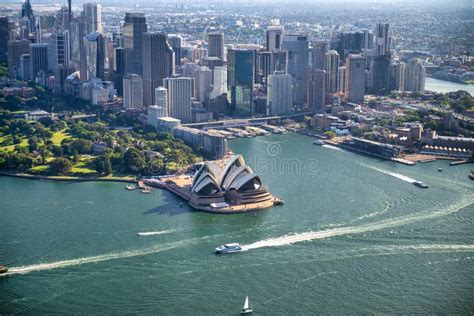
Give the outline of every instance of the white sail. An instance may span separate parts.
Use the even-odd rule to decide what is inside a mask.
[[[249,308],[249,299],[247,295],[244,306],[244,310],[250,309]]]

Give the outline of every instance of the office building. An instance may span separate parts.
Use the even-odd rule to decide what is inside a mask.
[[[202,102],[207,102],[209,99],[212,87],[212,71],[207,67],[202,67],[196,72],[195,83],[195,93],[194,95],[196,99]]]
[[[209,33],[208,36],[208,56],[211,57],[216,57],[224,61],[225,59],[224,38],[224,34],[222,33]]]
[[[342,66],[338,68],[338,92],[345,93],[345,79],[346,67],[344,66]]]
[[[267,93],[266,108],[267,106],[267,114],[271,116],[289,114],[292,110],[292,76],[282,71],[277,71],[268,76]]]
[[[6,17],[0,17],[0,62],[4,62],[7,61],[8,41],[9,43],[10,36],[10,32],[9,21],[8,17],[4,16]]]
[[[168,108],[168,91],[166,88],[162,87],[159,87],[155,89],[155,105],[159,106],[164,108],[165,114],[164,116],[168,116],[167,110]]]
[[[345,87],[345,95],[348,102],[353,102],[355,103],[364,101],[365,87],[365,59],[362,55],[358,54],[350,54],[346,59]]]
[[[105,63],[105,39],[103,35],[99,32],[93,32],[84,37],[84,54],[85,58],[81,59],[81,80],[90,80],[96,78],[104,79]]]
[[[134,73],[139,75],[143,75],[143,39],[144,33],[147,33],[148,29],[146,18],[143,13],[126,13],[125,17],[125,21],[123,27],[123,46],[127,51],[126,72],[129,73]]]
[[[118,47],[114,49],[113,67],[112,78],[115,88],[117,89],[117,93],[119,96],[123,96],[123,78],[126,73],[126,49],[121,47]]]
[[[299,105],[305,104],[307,100],[308,80],[308,71],[309,65],[308,61],[309,57],[309,50],[307,37],[299,35],[285,35],[282,44],[282,49],[287,51],[287,71],[293,78],[293,103]]]
[[[30,44],[30,76],[31,80],[35,80],[39,73],[46,74],[48,71],[48,44],[44,43],[45,44],[40,43],[36,44]]]
[[[275,51],[280,50],[282,47],[282,38],[283,40],[284,31],[283,26],[277,25],[272,25],[267,28],[266,33],[266,51],[272,52]]]
[[[326,97],[326,81],[327,75],[325,70],[321,69],[312,69],[312,88],[311,86],[312,93],[312,104],[310,104],[312,111],[319,112],[324,109]]]
[[[237,116],[252,116],[254,113],[253,98],[254,76],[254,59],[255,51],[252,49],[239,49],[233,48],[228,50],[227,81],[227,96],[230,107],[230,111]]]
[[[168,92],[168,101],[167,103],[168,107],[167,112],[169,116],[180,120],[183,122],[191,122],[192,118],[191,113],[192,93],[194,84],[194,78],[184,77],[171,77],[164,79],[164,86]]]
[[[329,43],[324,41],[318,41],[320,42],[316,42],[313,44],[312,53],[312,68],[314,69],[318,69],[325,70],[326,68],[327,59],[326,54],[328,53],[329,47]]]
[[[26,40],[13,40],[8,42],[8,63],[9,75],[13,78],[17,78],[19,74],[20,64],[20,57],[24,54],[30,54],[30,41]]]
[[[329,93],[335,93],[339,91],[338,88],[338,83],[339,61],[339,55],[336,50],[330,50],[330,51],[326,53],[326,78],[327,76],[326,83],[326,92]]]
[[[142,93],[143,89],[141,76],[137,74],[128,74],[123,77],[123,105],[126,110],[135,109],[143,109],[143,97]]]
[[[173,50],[175,57],[175,66],[178,67],[181,65],[182,53],[182,38],[180,35],[176,34],[169,34],[168,37],[168,42],[171,47]]]
[[[389,87],[390,75],[391,59],[391,55],[378,55],[373,58],[371,70],[372,78],[372,84],[374,91],[378,92],[382,92],[386,91]]]
[[[158,126],[158,119],[167,116],[166,113],[166,108],[162,106],[154,105],[150,105],[152,106],[148,106],[147,117],[147,124],[155,127],[156,129]]]
[[[98,32],[103,33],[102,22],[101,5],[96,3],[84,3],[83,6],[83,16],[85,20],[86,24],[85,34],[89,34],[94,32]]]
[[[171,76],[174,72],[174,53],[171,47],[168,43],[166,34],[160,33],[144,33],[143,60],[143,89],[144,105],[146,106],[155,104],[154,96],[154,92],[156,88],[163,85],[163,80],[166,78]]]
[[[31,66],[30,55],[28,54],[22,54],[20,57],[20,70],[18,75],[19,79],[28,81],[31,80]]]
[[[376,26],[376,44],[375,42],[376,55],[380,56],[385,55],[390,55],[390,44],[391,46],[389,31],[389,24],[384,24],[378,23]]]

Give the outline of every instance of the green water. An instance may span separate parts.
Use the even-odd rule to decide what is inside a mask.
[[[0,279],[0,313],[151,313],[167,315],[238,315],[246,295],[250,296],[255,315],[306,315],[318,313],[344,314],[351,313],[471,313],[474,309],[474,236],[472,223],[474,216],[474,187],[466,175],[473,165],[449,167],[446,162],[435,162],[410,167],[325,147],[312,146],[313,139],[296,134],[236,140],[229,142],[234,152],[244,154],[248,163],[259,173],[272,192],[285,200],[285,205],[254,213],[231,215],[218,215],[196,212],[185,206],[179,207],[180,200],[166,191],[154,190],[148,195],[126,191],[123,184],[107,183],[57,183],[0,177],[0,264],[11,266],[11,274]],[[227,242],[241,242],[247,251],[238,254],[217,256],[212,253],[213,248]],[[410,184],[411,178],[423,181],[431,187],[425,190]],[[161,234],[138,237],[136,232],[153,232]]]

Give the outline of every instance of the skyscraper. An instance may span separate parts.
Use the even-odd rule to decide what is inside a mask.
[[[389,24],[385,24],[379,23],[376,26],[376,55],[380,56],[390,54],[390,41],[389,28]]]
[[[81,80],[90,80],[96,78],[104,79],[105,55],[105,39],[103,35],[99,32],[93,32],[84,37],[84,48],[85,58],[81,58],[81,64],[85,64],[85,67],[81,65],[81,70],[85,70],[83,74],[81,71]]]
[[[20,69],[18,77],[23,80],[31,80],[30,74],[31,76],[30,67],[31,69],[30,59],[30,55],[28,54],[22,54],[20,57]]]
[[[349,103],[350,102],[360,102],[364,100],[365,88],[365,59],[362,55],[358,54],[351,54],[346,58],[345,89],[345,95]]]
[[[423,92],[425,89],[425,78],[426,74],[424,65],[423,65],[421,60],[417,58],[413,58],[406,64],[405,71],[405,80],[404,85],[405,91],[418,92]]]
[[[267,114],[272,116],[276,115],[280,115],[287,114],[291,113],[292,107],[292,75],[287,74],[283,71],[275,71],[273,74],[268,76],[267,93],[267,98],[266,102],[267,110]]]
[[[115,87],[119,96],[123,96],[123,78],[126,72],[125,70],[126,68],[126,51],[123,47],[118,47],[114,49],[114,57],[113,72],[112,76],[114,84]]]
[[[190,122],[192,119],[191,112],[192,90],[193,92],[194,79],[187,77],[173,77],[169,78],[164,78],[164,86],[168,91],[168,101],[167,103],[168,107],[167,112],[169,116],[180,120],[183,122]]]
[[[335,93],[339,91],[338,88],[338,82],[339,60],[339,54],[334,50],[330,50],[326,55],[326,74],[327,78],[326,83],[326,92],[329,93]]]
[[[320,42],[315,42],[312,51],[312,68],[315,69],[319,69],[323,70],[326,69],[326,63],[327,61],[326,54],[328,51],[329,47],[329,43],[325,41],[318,41]]]
[[[38,44],[30,44],[30,70],[30,76],[33,81],[37,77],[39,72],[43,72],[45,74],[48,70],[48,44],[36,43]]]
[[[207,67],[202,67],[197,71],[195,79],[195,98],[200,101],[204,102],[208,102],[210,94],[212,86],[212,71]]]
[[[84,3],[83,6],[83,15],[85,19],[86,25],[86,34],[88,34],[94,32],[103,32],[102,26],[102,22],[101,5],[96,3]]]
[[[310,104],[312,111],[320,111],[324,108],[325,104],[326,96],[326,77],[327,79],[326,71],[322,69],[314,69],[313,67],[312,72],[312,104]]]
[[[283,26],[277,25],[272,25],[267,28],[266,33],[266,51],[273,51],[280,50],[282,47],[282,40],[284,33],[284,31]]]
[[[308,65],[309,67],[308,58],[309,58],[308,53],[309,49],[308,44],[307,37],[299,35],[285,35],[283,39],[282,48],[283,50],[287,51],[287,71],[293,78],[293,103],[296,104],[302,105],[307,101],[308,75]]]
[[[371,68],[372,75],[372,79],[373,87],[376,92],[382,92],[388,89],[389,86],[390,76],[391,57],[389,53],[389,55],[383,55],[375,56],[372,63],[372,70]]]
[[[176,34],[168,34],[168,42],[171,47],[173,50],[175,57],[175,66],[178,67],[181,65],[182,54],[181,49],[182,51],[182,38],[180,35]]]
[[[9,36],[10,29],[9,26],[9,21],[8,17],[0,17],[0,62],[4,62],[7,61],[7,55]]]
[[[131,109],[142,109],[143,105],[143,99],[142,90],[143,92],[142,83],[142,79],[140,75],[134,74],[128,74],[123,77],[123,102],[124,108],[128,110]]]
[[[225,60],[224,39],[224,34],[222,33],[209,33],[208,36],[208,56],[211,57],[215,57],[219,58],[223,61]]]
[[[154,105],[154,92],[156,88],[163,85],[163,80],[166,78],[171,76],[174,72],[174,54],[172,49],[168,43],[166,34],[160,33],[144,33],[143,58],[143,90],[144,104],[145,106]]]
[[[21,18],[27,22],[27,28],[29,33],[35,33],[36,31],[36,20],[29,0],[26,0],[22,5],[21,14]]]
[[[231,112],[237,116],[250,116],[254,114],[253,98],[254,76],[254,50],[250,49],[237,49],[233,48],[228,50],[227,83],[227,96]]]
[[[8,42],[8,66],[9,74],[12,78],[16,78],[19,74],[20,62],[20,57],[24,54],[30,54],[30,41],[26,40],[13,40]]]
[[[125,22],[123,28],[124,48],[128,51],[126,65],[126,72],[131,73],[142,75],[143,73],[143,39],[144,33],[147,33],[148,27],[144,14],[140,13],[126,13],[125,18]]]
[[[395,90],[404,91],[405,73],[405,65],[407,65],[403,62],[397,62],[399,63],[392,64],[390,68],[390,81],[389,86],[390,90]]]

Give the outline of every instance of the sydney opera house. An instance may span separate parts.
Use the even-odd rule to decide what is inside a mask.
[[[189,187],[189,205],[200,210],[225,213],[229,213],[250,211],[268,208],[281,202],[278,198],[272,196],[267,187],[263,185],[259,176],[253,172],[249,166],[245,165],[245,161],[241,155],[232,155],[229,160],[208,161],[203,164],[195,174]]]

